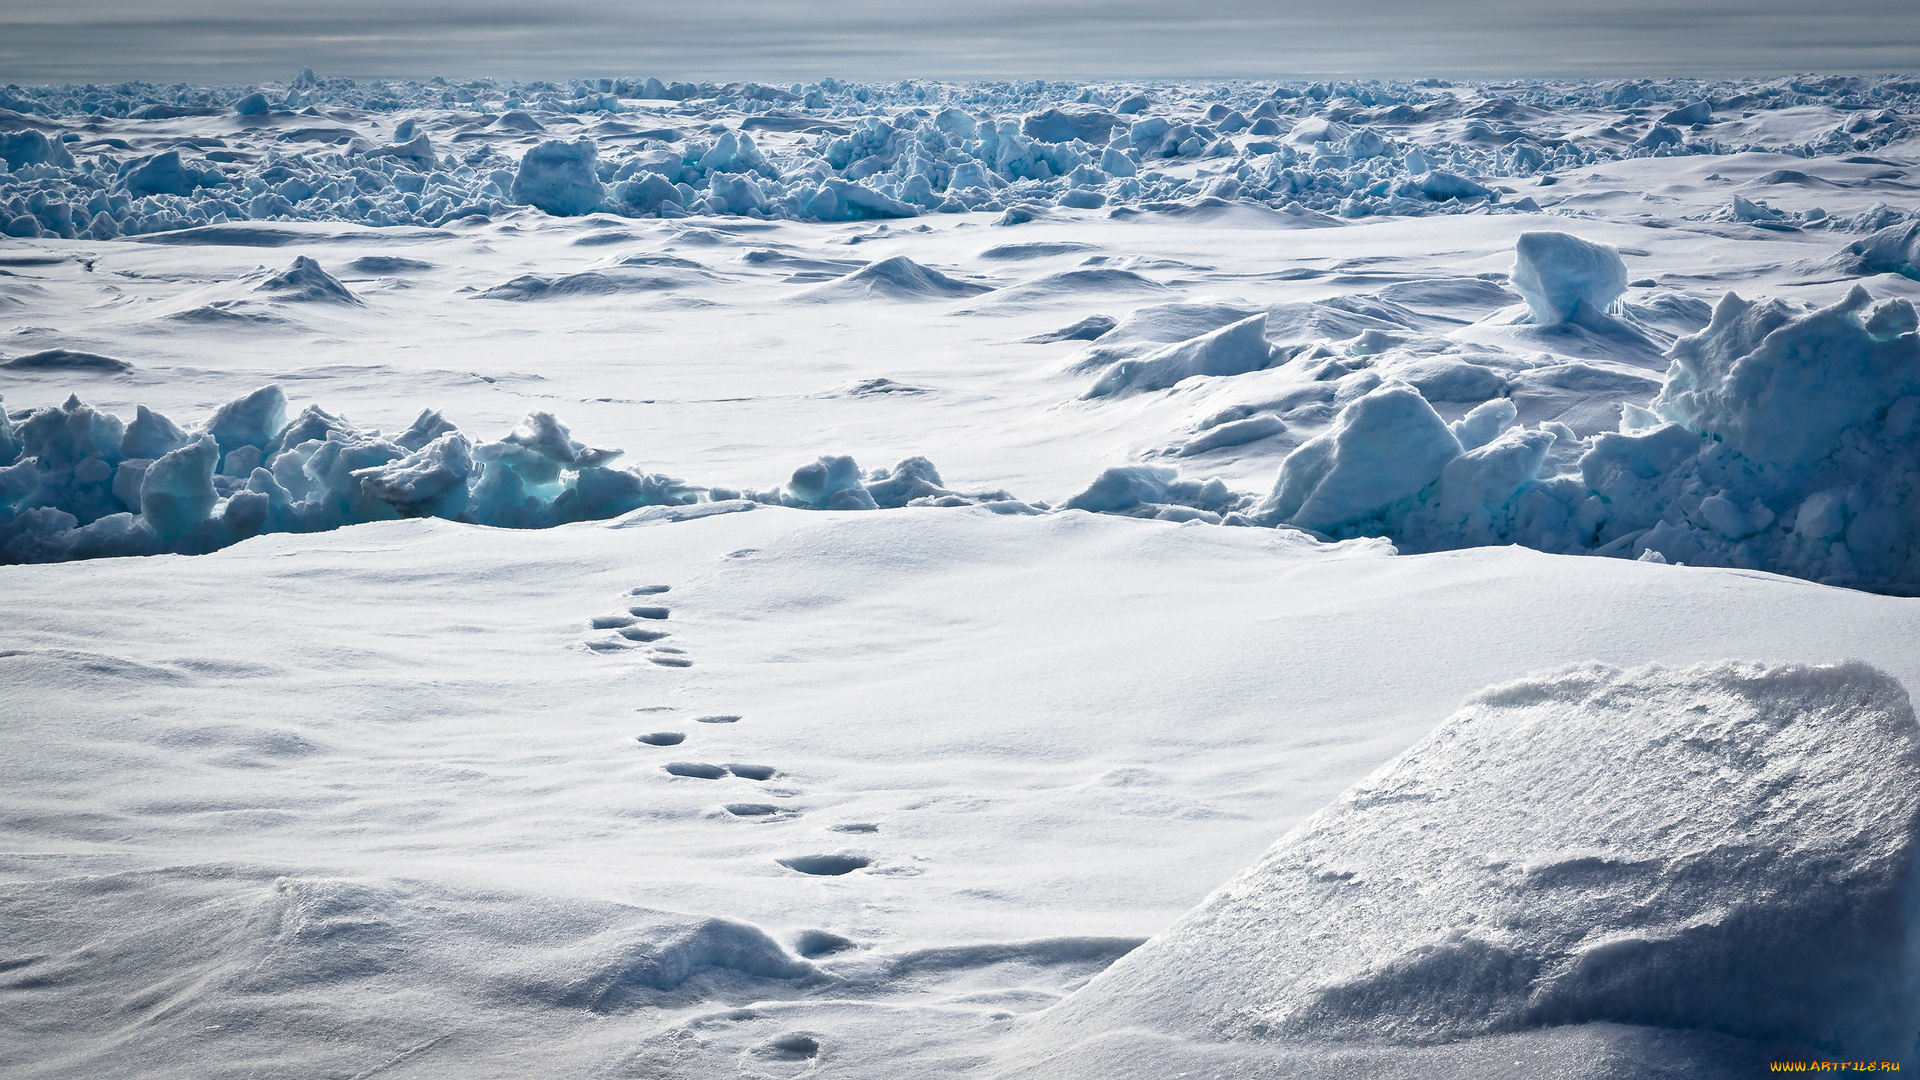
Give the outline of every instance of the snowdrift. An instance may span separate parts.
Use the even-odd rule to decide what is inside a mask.
[[[1831,1059],[1895,1061],[1911,1057],[1920,1020],[1913,920],[1920,821],[1920,734],[1905,690],[1868,666],[1774,667],[1729,662],[1685,669],[1584,666],[1494,687],[1474,697],[1434,732],[1323,809],[1190,914],[1032,1023],[1020,1046],[1045,1056],[1011,1075],[1114,1075],[1083,1063],[1113,1056],[1109,1040],[1241,1045],[1250,1060],[1287,1058],[1315,1076],[1313,1044],[1414,1048],[1598,1022],[1742,1039],[1749,1064],[1781,1046]],[[1442,1075],[1472,1052],[1424,1058]],[[1693,1053],[1723,1053],[1728,1045],[1708,1037]]]

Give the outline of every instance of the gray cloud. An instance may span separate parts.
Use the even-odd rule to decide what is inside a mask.
[[[0,80],[15,82],[153,80],[240,82],[287,78],[301,65],[353,77],[449,75],[533,78],[600,74],[811,81],[820,77],[1069,78],[1287,77],[1331,74],[1466,77],[1679,74],[1704,76],[1910,70],[1920,63],[1920,6],[1909,0],[1665,0],[1600,0],[1579,4],[1498,0],[1382,0],[1345,4],[1296,0],[1117,0],[1100,4],[1056,0],[952,0],[935,5],[866,0],[813,4],[752,0],[531,3],[343,0],[325,4],[259,0],[245,7],[208,0],[178,0],[161,5],[114,0],[75,0],[55,5],[0,0]]]

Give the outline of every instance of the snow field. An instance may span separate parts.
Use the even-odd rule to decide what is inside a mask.
[[[1329,549],[1274,533],[1068,514],[1029,518],[933,508],[827,515],[767,509],[624,528],[584,523],[531,534],[416,519],[309,536],[269,535],[216,554],[12,568],[18,587],[71,599],[20,613],[33,646],[3,658],[13,736],[9,903],[72,909],[76,895],[182,898],[128,909],[125,948],[89,950],[91,918],[10,921],[14,952],[43,958],[10,974],[7,993],[35,1016],[18,1047],[39,1076],[125,1070],[129,1063],[272,1060],[366,1069],[442,1035],[418,1066],[495,1072],[523,1059],[637,1075],[702,1076],[790,1031],[812,1032],[820,1059],[856,1072],[938,1075],[954,1061],[1033,1044],[1007,1018],[1051,1003],[1131,943],[1156,932],[1346,786],[1421,737],[1480,682],[1596,656],[1619,662],[1856,655],[1910,680],[1909,603],[1766,576],[1494,549],[1396,558],[1363,541]],[[589,650],[620,632],[594,623],[641,606],[695,666],[661,667],[642,650]],[[150,1016],[139,1047],[70,1021],[78,1007],[98,1016]],[[870,860],[845,875],[813,875],[780,862],[826,855]],[[664,990],[666,954],[710,958]],[[1637,1027],[1611,1037],[1639,1054],[1666,1029]],[[439,1022],[377,1023],[403,1000]],[[249,1019],[311,1015],[309,1035]],[[718,766],[719,779],[667,771],[675,761]],[[1577,1027],[1544,1029],[1548,1040],[1602,1038]],[[162,941],[199,941],[191,965]],[[773,769],[765,780],[735,774],[739,763]],[[1679,1048],[1714,1062],[1712,1040]],[[236,925],[233,905],[264,914]]]
[[[715,1076],[1733,1077],[1777,1057],[1910,1056],[1916,1023],[1911,935],[1915,368],[1912,88],[1904,80],[1187,86],[352,83],[304,75],[286,88],[8,88],[0,105],[0,575],[0,832],[0,1056],[30,1076]]]

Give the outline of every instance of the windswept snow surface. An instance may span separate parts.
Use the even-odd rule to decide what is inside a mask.
[[[7,87],[0,123],[0,941],[0,1058],[23,1076],[1178,1076],[1750,1076],[1768,1060],[1913,1059],[1913,715],[1920,623],[1920,162],[1914,81],[1799,78],[1750,83],[995,84],[354,83],[304,74],[286,86]]]
[[[1587,666],[1496,687],[1476,696],[1425,739],[1341,796],[1181,921],[1034,1023],[1031,1047],[1128,1032],[1267,1046],[1274,1057],[1313,1057],[1300,1043],[1435,1045],[1549,1026],[1614,1022],[1825,1048],[1845,1060],[1898,1061],[1920,1035],[1920,982],[1909,938],[1920,830],[1920,735],[1907,694],[1897,681],[1864,665],[1774,668],[1726,663],[1678,671]],[[1034,1067],[1033,1075],[1104,1075],[1106,1068],[1063,1046]]]

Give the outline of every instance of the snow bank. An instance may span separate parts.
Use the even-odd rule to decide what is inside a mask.
[[[1037,1020],[1024,1043],[1060,1051],[1033,1071],[1073,1075],[1074,1050],[1130,1030],[1190,1041],[1292,1046],[1332,1043],[1415,1046],[1590,1022],[1712,1032],[1844,1059],[1910,1060],[1920,1028],[1920,981],[1912,928],[1920,820],[1920,734],[1905,690],[1869,666],[1773,667],[1729,662],[1684,669],[1585,666],[1494,687],[1473,698],[1429,736],[1324,808],[1187,916]]]
[[[1920,222],[1907,222],[1878,230],[1860,240],[1850,243],[1832,262],[1844,273],[1863,275],[1893,273],[1912,278],[1920,278]]]

